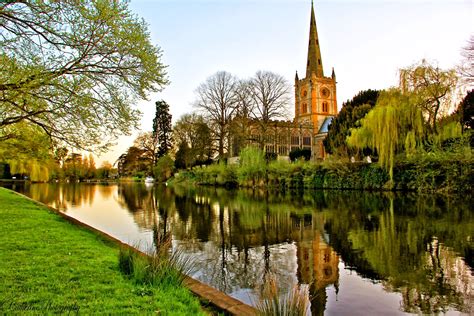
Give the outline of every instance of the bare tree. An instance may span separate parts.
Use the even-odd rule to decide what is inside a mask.
[[[231,155],[238,155],[241,149],[248,145],[250,140],[250,131],[249,127],[252,119],[253,106],[254,104],[252,98],[252,87],[249,80],[240,80],[237,85],[236,92],[238,100],[235,114],[230,127],[231,131],[230,133],[229,142],[232,146],[232,151]]]
[[[260,128],[260,132],[262,136],[266,135],[269,124],[272,120],[286,118],[288,115],[288,106],[290,99],[289,95],[290,89],[290,85],[283,76],[267,71],[258,71],[253,78],[251,78],[249,82],[250,86],[250,94],[253,102],[252,113],[253,116],[259,124]],[[262,141],[262,147],[263,145],[263,137],[261,137]]]
[[[218,144],[218,151],[219,157],[223,157],[226,149],[227,137],[229,130],[229,125],[237,108],[238,98],[236,91],[238,79],[229,73],[224,71],[220,71],[210,77],[196,89],[197,99],[195,105],[212,124],[215,128],[216,140]]]
[[[472,35],[467,42],[467,45],[463,48],[461,53],[464,59],[461,65],[458,69],[459,75],[471,89],[474,84],[474,35]]]
[[[143,152],[141,156],[144,160],[148,161],[150,171],[154,167],[158,159],[159,142],[157,138],[153,136],[152,132],[141,132],[134,141],[133,146],[140,149]]]
[[[443,70],[436,66],[432,65],[424,59],[420,63],[400,70],[400,85],[402,92],[409,92],[417,96],[417,104],[421,109],[432,132],[437,133],[437,124],[438,118],[448,112],[452,103],[453,94],[457,84],[457,77],[454,69]]]

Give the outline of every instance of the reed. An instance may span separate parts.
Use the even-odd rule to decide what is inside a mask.
[[[259,315],[266,316],[304,316],[309,314],[310,310],[308,293],[306,289],[298,285],[294,285],[289,292],[284,293],[279,286],[275,276],[270,274],[263,285],[260,297],[255,305]]]

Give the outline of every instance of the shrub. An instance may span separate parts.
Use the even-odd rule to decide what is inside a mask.
[[[266,163],[263,151],[255,147],[250,146],[243,149],[240,154],[240,165],[238,171],[239,182],[244,185],[251,181],[253,186],[257,184],[259,180],[263,179],[266,172]]]
[[[170,178],[173,174],[174,170],[174,163],[172,159],[169,155],[165,155],[158,160],[153,170],[155,178],[156,181],[160,182],[164,182]]]
[[[301,148],[303,149],[296,149],[292,150],[289,154],[290,160],[293,162],[297,160],[302,157],[307,161],[309,161],[311,158],[311,150],[306,148]]]

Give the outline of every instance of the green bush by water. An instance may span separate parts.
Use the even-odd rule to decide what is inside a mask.
[[[394,181],[390,183],[388,172],[376,163],[333,161],[326,161],[322,163],[299,161],[294,163],[278,160],[266,163],[264,156],[256,151],[250,151],[246,153],[247,157],[238,165],[217,164],[206,167],[197,167],[180,175],[176,181],[188,181],[206,185],[221,186],[262,187],[284,190],[293,189],[346,189],[369,190],[400,190],[425,191],[463,192],[472,190],[474,178],[473,168],[474,160],[470,151],[462,153],[425,153],[407,158],[398,159],[394,167]]]

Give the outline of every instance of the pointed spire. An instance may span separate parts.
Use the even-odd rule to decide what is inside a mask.
[[[336,78],[334,67],[332,67],[332,75],[331,76],[334,81]]]
[[[312,73],[315,73],[317,77],[322,77],[324,76],[322,60],[321,55],[317,30],[314,11],[313,2],[312,0],[311,9],[310,32],[309,37],[309,41],[308,54],[306,76],[307,78],[311,76]]]
[[[298,81],[299,79],[297,70],[295,76],[295,81]]]

